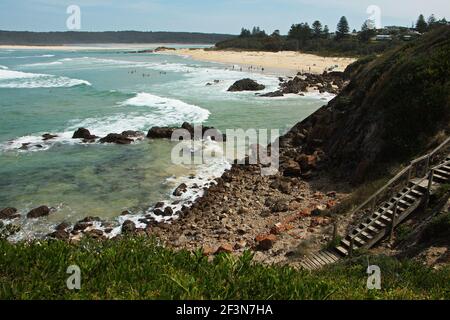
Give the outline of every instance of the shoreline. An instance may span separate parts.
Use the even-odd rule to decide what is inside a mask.
[[[338,71],[343,72],[347,66],[356,61],[356,58],[328,57],[324,57],[312,54],[308,54],[291,51],[274,52],[254,51],[236,51],[214,50],[208,51],[204,49],[178,49],[172,50],[161,51],[160,54],[173,55],[187,57],[197,61],[210,62],[242,67],[246,71],[275,72],[275,74],[292,75],[299,73],[306,73],[321,74],[325,71]]]

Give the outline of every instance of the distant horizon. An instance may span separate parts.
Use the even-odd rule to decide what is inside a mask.
[[[418,0],[407,1],[403,0],[397,1],[379,0],[375,3],[371,0],[356,0],[340,1],[324,0],[320,1],[306,0],[253,0],[249,1],[237,0],[218,1],[194,0],[187,2],[183,0],[131,0],[124,3],[118,0],[24,0],[19,2],[12,0],[3,0],[0,4],[0,30],[30,32],[61,32],[68,31],[66,23],[69,16],[66,9],[72,5],[78,5],[81,11],[81,32],[109,32],[128,31],[151,32],[182,32],[237,35],[242,27],[249,28],[257,26],[269,33],[279,29],[285,35],[292,24],[307,22],[311,24],[317,19],[334,32],[340,16],[347,16],[351,29],[359,30],[361,26],[370,16],[366,9],[375,4],[379,9],[382,26],[396,26],[411,27],[421,13],[427,18],[434,13],[437,18],[450,17],[450,6],[447,0],[430,0],[425,3]],[[148,31],[157,29],[165,31]]]

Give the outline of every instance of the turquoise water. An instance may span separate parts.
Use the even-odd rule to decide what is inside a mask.
[[[144,140],[127,146],[93,144],[83,145],[70,138],[77,128],[85,127],[98,136],[130,130],[140,130],[146,132],[153,126],[181,125],[184,121],[199,122],[224,130],[237,128],[278,129],[285,131],[323,105],[325,101],[317,97],[291,97],[280,99],[259,98],[252,93],[227,93],[227,88],[235,81],[248,76],[268,86],[266,91],[276,90],[278,83],[277,75],[229,71],[230,66],[194,61],[184,57],[155,54],[130,54],[123,50],[100,50],[90,51],[0,50],[0,207],[14,206],[24,214],[31,208],[46,205],[57,208],[56,213],[47,218],[26,223],[25,235],[45,233],[55,224],[62,221],[74,222],[86,216],[97,216],[114,221],[124,209],[140,215],[158,201],[169,200],[173,189],[192,173],[207,180],[221,173],[224,168],[223,162],[209,167],[196,166],[186,167],[174,165],[170,159],[172,142]],[[40,138],[45,132],[59,135],[56,139],[45,142]],[[19,150],[23,143],[31,143],[29,150]]]

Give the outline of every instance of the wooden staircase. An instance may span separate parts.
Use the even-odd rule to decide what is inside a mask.
[[[427,206],[430,196],[441,186],[450,182],[450,157],[445,154],[444,158],[438,156],[441,151],[450,144],[450,138],[431,153],[415,160],[365,202],[356,209],[353,214],[362,213],[363,217],[341,242],[336,248],[324,250],[304,258],[300,263],[303,268],[309,270],[316,270],[347,257],[351,257],[356,250],[371,248],[387,236],[392,237],[395,228],[422,205]],[[437,160],[439,164],[430,169],[430,165]]]

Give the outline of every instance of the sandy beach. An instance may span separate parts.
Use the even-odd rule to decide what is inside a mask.
[[[355,58],[323,57],[311,54],[307,54],[290,51],[276,52],[278,53],[268,52],[240,51],[239,52],[227,51],[210,51],[202,49],[179,49],[175,51],[165,51],[164,54],[174,54],[182,56],[187,56],[195,60],[214,62],[237,65],[247,68],[252,67],[254,71],[263,68],[268,71],[272,70],[283,71],[290,73],[305,72],[317,73],[322,74],[325,70],[344,71],[347,66],[355,61]]]

